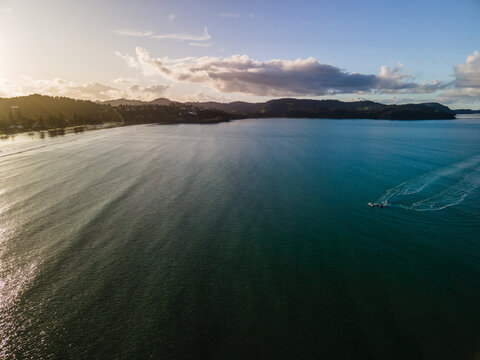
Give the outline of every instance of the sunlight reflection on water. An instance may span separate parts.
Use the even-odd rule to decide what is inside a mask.
[[[16,256],[12,256],[13,250],[9,244],[16,231],[17,225],[15,221],[0,223],[0,322],[0,358],[16,358],[14,353],[12,352],[15,347],[13,343],[19,330],[24,324],[17,315],[17,311],[15,309],[16,303],[20,296],[28,287],[31,282],[34,278],[38,268],[38,264],[32,257],[24,259],[21,262]],[[0,216],[9,206],[4,204],[0,209]]]

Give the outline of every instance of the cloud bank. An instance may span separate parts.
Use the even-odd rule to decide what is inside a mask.
[[[447,103],[471,103],[480,100],[480,55],[478,51],[474,51],[472,55],[468,55],[464,64],[459,64],[454,67],[454,74],[455,78],[454,83],[454,87],[445,91],[440,97],[440,101]]]
[[[447,85],[437,81],[430,83],[418,83],[411,81],[411,76],[405,73],[401,65],[392,69],[383,65],[379,75],[351,73],[329,64],[323,64],[312,57],[307,59],[287,60],[276,59],[263,62],[254,60],[246,55],[234,55],[228,58],[208,57],[191,57],[178,59],[160,58],[151,57],[147,50],[137,47],[134,56],[117,53],[130,67],[141,69],[145,75],[161,75],[173,81],[206,84],[220,92],[227,93],[233,92],[261,96],[318,96],[351,93],[427,93],[437,91]]]
[[[457,65],[453,68],[455,69],[456,87],[461,88],[473,88],[480,89],[480,55],[478,51],[474,51],[472,55],[467,56],[465,63]]]
[[[236,93],[247,95],[275,97],[286,96],[317,96],[343,94],[351,94],[362,97],[371,95],[389,95],[388,99],[382,96],[382,102],[402,103],[407,101],[416,102],[420,100],[417,94],[432,94],[436,100],[447,104],[474,103],[480,100],[480,55],[477,50],[467,57],[464,63],[455,65],[453,69],[453,81],[416,82],[404,69],[402,64],[392,67],[382,66],[378,74],[361,74],[348,72],[332,65],[321,63],[314,58],[291,60],[276,59],[262,62],[252,59],[246,55],[235,55],[227,58],[209,57],[190,57],[175,59],[153,57],[145,49],[137,48],[134,55],[116,53],[130,67],[141,70],[146,76],[161,76],[173,83],[190,83],[209,87],[221,94]],[[0,97],[21,96],[36,93],[90,100],[102,100],[122,98],[149,100],[175,93],[176,86],[155,84],[152,79],[141,81],[124,77],[120,77],[107,84],[92,81],[81,83],[61,79],[39,80],[25,76],[14,82],[0,78]]]
[[[97,100],[105,100],[121,98],[138,99],[148,101],[164,95],[169,86],[156,84],[147,86],[136,84],[133,80],[122,78],[113,81],[118,87],[102,84],[97,82],[77,83],[61,79],[45,80],[38,80],[24,76],[18,81],[14,82],[0,78],[0,97],[7,97],[22,96],[37,93],[54,96],[62,96],[94,101]]]

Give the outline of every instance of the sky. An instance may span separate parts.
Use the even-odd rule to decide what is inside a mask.
[[[180,101],[265,101],[273,98],[288,97],[343,100],[348,101],[363,99],[389,103],[438,101],[454,108],[480,108],[480,0],[392,1],[324,0],[310,1],[270,1],[166,0],[162,1],[90,0],[0,0],[0,97],[20,96],[35,93],[92,100],[123,98],[150,100],[161,96]]]

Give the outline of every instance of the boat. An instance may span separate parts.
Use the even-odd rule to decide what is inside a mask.
[[[369,201],[368,205],[373,208],[374,206],[375,208],[375,204],[370,202]]]

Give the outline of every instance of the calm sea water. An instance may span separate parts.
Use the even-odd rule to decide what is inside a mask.
[[[0,358],[197,359],[308,359],[474,359],[480,351],[480,119],[409,122],[350,120],[262,119],[212,125],[144,126],[124,127],[53,138],[3,140],[0,145]],[[388,203],[383,209],[367,207],[369,201]]]

